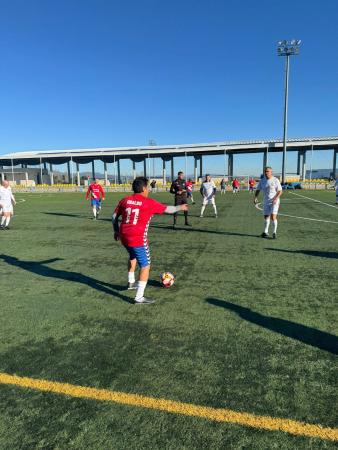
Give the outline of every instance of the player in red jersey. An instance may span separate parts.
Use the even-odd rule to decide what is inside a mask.
[[[238,182],[237,178],[235,178],[232,183],[233,191],[234,194],[238,193],[239,189],[239,180]]]
[[[126,197],[120,201],[115,210],[112,217],[114,232],[114,238],[117,242],[119,239],[129,253],[128,272],[128,289],[137,289],[135,299],[135,304],[147,304],[154,303],[154,301],[143,296],[149,278],[150,266],[151,263],[148,242],[148,229],[152,215],[165,213],[170,214],[178,213],[180,210],[187,211],[188,205],[168,206],[158,202],[153,199],[148,198],[149,190],[148,179],[144,177],[137,177],[133,182],[132,187],[134,194]],[[139,280],[137,286],[135,280],[135,270],[138,263],[140,269]],[[119,224],[119,217],[122,216],[121,226]]]
[[[195,183],[190,177],[187,182],[186,180],[185,186],[186,184],[187,198],[188,199],[190,199],[193,205],[194,204],[195,204],[193,197],[193,186]]]
[[[256,184],[254,179],[252,177],[249,181],[249,191],[250,193],[254,193],[255,185]]]
[[[105,200],[105,194],[103,189],[101,185],[99,184],[98,179],[95,179],[93,183],[92,182],[88,188],[86,195],[86,199],[87,201],[90,195],[91,200],[91,204],[93,213],[93,220],[97,220],[95,219],[99,217],[99,214],[101,210],[101,201]]]

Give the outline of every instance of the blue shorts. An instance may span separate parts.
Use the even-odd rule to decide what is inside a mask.
[[[97,199],[92,199],[91,201],[91,205],[99,208],[101,207],[101,200]]]
[[[142,246],[134,247],[126,246],[126,250],[128,251],[130,260],[136,259],[138,264],[140,268],[143,268],[149,266],[151,262],[150,253],[148,245],[144,246]]]
[[[192,197],[192,192],[188,191],[187,192],[187,196],[188,198]]]

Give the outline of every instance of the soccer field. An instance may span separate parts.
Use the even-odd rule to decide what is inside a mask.
[[[260,449],[336,449],[338,391],[337,386],[338,208],[334,206],[335,192],[296,191],[283,193],[277,240],[259,238],[263,224],[261,211],[253,206],[253,197],[246,192],[216,197],[220,216],[216,220],[209,205],[203,219],[199,219],[200,201],[190,208],[192,229],[185,229],[180,215],[177,230],[171,230],[172,216],[153,217],[149,233],[152,262],[151,281],[146,291],[148,296],[157,300],[155,305],[132,305],[133,292],[126,291],[126,251],[112,239],[111,212],[122,194],[107,194],[100,221],[91,221],[91,210],[83,194],[17,194],[18,205],[9,231],[1,231],[0,368],[0,449]],[[171,289],[159,287],[159,273],[165,270],[173,272],[177,280]],[[155,199],[172,204],[170,194],[154,194]]]

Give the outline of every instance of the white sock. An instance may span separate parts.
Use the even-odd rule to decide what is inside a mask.
[[[3,226],[5,224],[6,218],[5,216],[2,216],[1,221],[1,226]]]
[[[96,213],[96,208],[93,208],[93,214],[96,219],[97,211]]]
[[[147,283],[147,281],[138,281],[138,288],[136,293],[135,300],[136,302],[141,301],[144,295],[144,293]]]
[[[277,231],[278,222],[277,219],[272,221],[273,225],[273,233],[276,233]]]
[[[10,217],[7,217],[6,220],[5,226],[7,227],[9,225],[10,221]]]
[[[135,272],[128,272],[128,282],[131,283],[135,283]]]
[[[217,214],[217,209],[216,205],[213,205],[214,210],[215,214],[216,216]]]
[[[193,204],[194,201],[193,196],[191,196],[191,200]]]
[[[268,234],[270,222],[270,218],[269,217],[265,219],[265,224],[264,233]]]
[[[205,210],[205,206],[203,205],[201,209],[201,211],[200,215],[202,216]]]

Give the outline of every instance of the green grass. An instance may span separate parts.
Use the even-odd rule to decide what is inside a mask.
[[[294,419],[334,427],[337,423],[337,367],[334,353],[337,348],[337,318],[338,224],[280,217],[278,241],[257,238],[262,230],[262,215],[253,206],[249,194],[218,196],[219,220],[211,217],[211,207],[206,212],[209,217],[199,219],[199,205],[190,208],[193,230],[171,230],[172,217],[164,216],[155,217],[149,230],[153,265],[151,279],[157,282],[160,271],[169,270],[177,276],[175,285],[168,291],[150,284],[146,294],[157,299],[156,305],[142,307],[131,305],[132,293],[122,290],[126,283],[126,252],[112,237],[110,215],[121,194],[108,194],[100,221],[90,221],[90,209],[81,194],[18,194],[16,198],[26,200],[18,204],[11,231],[1,231],[0,366],[1,372],[146,395],[264,415]],[[114,404],[71,398],[1,385],[0,390],[0,449],[264,449],[334,449],[334,444],[327,441],[293,436],[280,432],[271,432]],[[282,202],[281,213],[338,222],[338,210],[285,193]],[[306,192],[305,195],[333,204],[334,191]],[[168,203],[173,201],[167,194],[156,194],[156,198]]]

